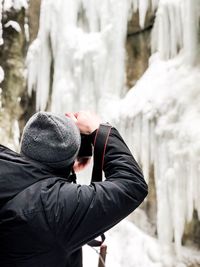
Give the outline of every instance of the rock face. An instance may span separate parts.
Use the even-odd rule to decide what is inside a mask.
[[[32,97],[28,97],[26,87],[26,70],[25,61],[27,49],[30,37],[30,41],[34,39],[38,29],[39,15],[40,1],[32,0],[28,10],[22,9],[17,11],[17,10],[12,9],[3,13],[3,17],[2,21],[3,27],[3,37],[4,43],[1,47],[0,52],[0,64],[4,70],[5,76],[1,85],[2,91],[2,107],[0,111],[0,143],[7,145],[10,144],[11,148],[17,149],[19,136],[26,120],[29,115],[35,111],[34,98],[34,94]],[[30,29],[29,38],[26,34],[24,25],[29,20]],[[13,27],[9,21],[14,21],[17,27]]]
[[[0,53],[0,64],[4,70],[5,76],[3,81],[1,85],[2,91],[2,108],[0,114],[1,136],[1,143],[5,144],[10,143],[16,133],[17,122],[23,113],[23,108],[20,103],[22,95],[25,90],[25,65],[24,61],[26,48],[27,43],[26,42],[24,29],[25,17],[25,10],[21,9],[20,11],[11,10],[3,14],[3,18],[2,22],[3,26],[3,35],[4,43],[1,48]],[[9,26],[9,21],[13,21],[17,22],[18,28],[13,28],[11,23]],[[17,141],[15,137],[16,143],[13,145],[17,145]],[[15,124],[15,129],[12,128]]]
[[[141,28],[139,24],[139,13],[133,14],[132,19],[129,21],[128,26],[128,30],[126,46],[127,55],[126,58],[126,63],[127,83],[127,87],[130,88],[134,86],[137,81],[143,74],[147,68],[148,66],[148,62],[150,55],[150,42],[151,30],[153,25],[155,14],[149,11],[147,12],[144,28]]]
[[[41,0],[31,0],[29,4],[29,7],[27,12],[29,24],[30,39],[30,43],[36,38],[38,31],[39,26],[39,22],[40,10]]]

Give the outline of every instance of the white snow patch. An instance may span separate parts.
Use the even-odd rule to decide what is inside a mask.
[[[3,81],[4,77],[4,72],[1,66],[0,67],[0,83]]]
[[[9,20],[4,26],[5,28],[12,27],[16,32],[20,33],[21,32],[21,28],[18,22],[11,20]]]
[[[105,243],[107,246],[107,252],[105,266],[108,267],[123,267],[121,266],[130,267],[173,267],[185,267],[194,264],[200,263],[200,256],[198,251],[187,248],[183,248],[183,258],[182,263],[171,251],[171,247],[161,247],[158,240],[148,235],[143,232],[138,228],[127,220],[123,220],[111,230],[106,233],[106,239]],[[83,267],[89,267],[98,266],[98,255],[96,251],[92,248],[88,246],[83,246]]]
[[[29,0],[4,0],[3,3],[3,9],[4,11],[8,11],[13,8],[14,9],[16,10],[20,10],[22,8],[27,8],[28,6],[28,4]]]

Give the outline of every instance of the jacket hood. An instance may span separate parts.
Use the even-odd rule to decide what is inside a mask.
[[[38,162],[30,160],[19,154],[0,144],[0,209],[7,202],[14,197],[20,192],[31,185],[41,180],[49,178],[59,176],[57,177],[68,178],[70,172],[70,168],[63,170],[54,170]]]

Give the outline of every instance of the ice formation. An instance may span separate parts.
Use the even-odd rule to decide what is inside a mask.
[[[9,20],[4,26],[5,28],[12,27],[16,32],[20,33],[21,32],[21,28],[18,22],[11,20]]]
[[[3,80],[4,78],[4,72],[1,66],[0,67],[0,85]],[[0,111],[2,107],[1,100],[1,96],[2,90],[0,87]]]
[[[160,246],[158,240],[146,234],[127,220],[123,220],[120,224],[116,225],[113,229],[106,234],[106,240],[105,242],[107,246],[106,265],[108,267],[148,267],[177,267],[196,266],[197,262],[200,262],[200,256],[199,251],[186,248],[183,248],[183,258],[182,262],[178,260],[175,256],[167,253],[163,254]],[[91,267],[98,266],[98,253],[88,246],[83,247],[83,266]]]
[[[4,72],[1,66],[0,69],[0,83],[3,81],[4,77]]]
[[[177,253],[180,253],[181,241],[184,230],[185,223],[192,220],[193,212],[195,208],[200,216],[200,207],[199,203],[200,195],[200,183],[199,179],[200,169],[200,143],[199,114],[200,110],[198,104],[200,100],[199,91],[200,73],[198,68],[183,65],[184,60],[182,55],[173,60],[164,62],[159,60],[158,55],[154,55],[151,65],[143,77],[121,103],[118,121],[123,135],[126,139],[135,155],[142,165],[145,177],[149,176],[150,169],[154,168],[157,196],[157,208],[158,206],[157,221],[158,235],[162,245],[170,245],[174,236]]]
[[[152,11],[155,11],[158,5],[159,1],[160,0],[130,0],[131,4],[129,7],[129,10],[130,14],[134,13],[138,11],[139,13],[139,24],[142,29],[145,25],[145,21],[146,15],[151,6]]]
[[[28,6],[28,1],[30,0],[4,0],[3,3],[3,9],[4,11],[8,11],[13,8],[13,9],[18,10],[20,10],[22,8],[27,8]]]
[[[162,59],[169,59],[177,55],[180,50],[183,49],[185,50],[185,56],[187,60],[187,63],[192,64],[196,63],[198,50],[198,46],[199,42],[197,33],[199,28],[199,16],[200,8],[198,2],[194,0],[189,1],[175,0],[177,1],[169,0],[162,0],[160,4],[156,15],[156,19],[153,31],[152,42],[152,52],[158,51]]]
[[[52,89],[51,104],[51,110],[59,113],[67,110],[74,110],[86,108],[95,109],[105,114],[105,106],[107,106],[111,99],[117,99],[124,93],[125,77],[125,41],[127,29],[127,22],[131,12],[139,9],[141,26],[143,26],[146,13],[150,2],[155,9],[158,1],[154,0],[144,0],[140,1],[132,0],[121,0],[117,1],[111,0],[86,0],[71,0],[67,1],[61,0],[57,1],[49,0],[43,0],[41,10],[40,26],[38,37],[30,47],[27,59],[28,69],[28,83],[29,93],[36,88],[36,95],[37,109],[46,109],[49,97],[49,93]],[[51,81],[50,77],[53,69],[53,76]]]
[[[117,114],[116,119],[121,128],[122,133],[127,139],[131,148],[142,165],[144,171],[145,177],[149,176],[150,169],[154,168],[157,197],[157,222],[158,236],[163,248],[172,245],[172,241],[175,240],[175,248],[177,255],[181,258],[181,249],[182,237],[184,232],[185,224],[191,221],[193,217],[193,211],[196,210],[200,219],[200,140],[200,121],[199,117],[200,111],[199,105],[200,101],[200,92],[199,88],[200,78],[200,71],[199,52],[197,48],[199,44],[198,34],[200,29],[198,24],[200,13],[200,5],[198,1],[188,0],[182,1],[160,0],[153,36],[153,43],[154,47],[158,52],[151,57],[150,62],[150,66],[144,75],[120,103],[119,113]]]

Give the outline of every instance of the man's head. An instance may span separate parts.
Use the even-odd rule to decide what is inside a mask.
[[[21,143],[21,154],[29,158],[49,166],[57,169],[67,167],[73,163],[77,156],[80,146],[81,139],[80,138],[80,132],[78,128],[73,120],[64,116],[57,116],[51,113],[45,112],[38,112],[31,117],[25,126],[23,131]]]

